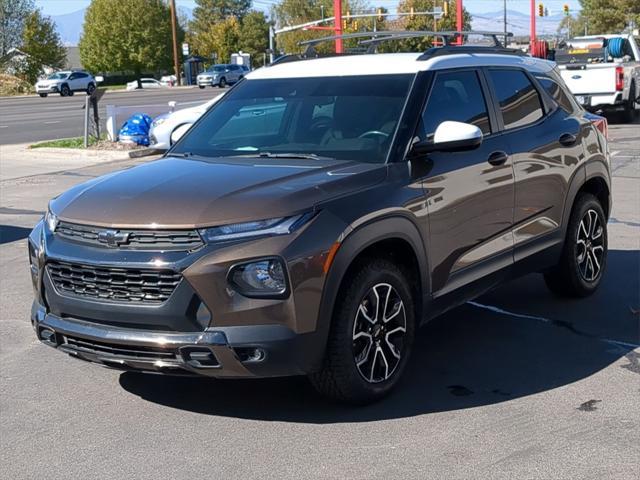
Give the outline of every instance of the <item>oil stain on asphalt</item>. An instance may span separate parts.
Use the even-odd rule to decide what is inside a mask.
[[[591,400],[584,402],[576,409],[585,412],[591,412],[597,410],[597,406],[595,406],[603,400],[592,399]]]

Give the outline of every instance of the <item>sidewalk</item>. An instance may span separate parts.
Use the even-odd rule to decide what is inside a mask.
[[[89,150],[58,148],[48,148],[28,149],[29,144],[0,145],[0,181],[34,175],[38,175],[114,161],[128,159],[128,151]]]

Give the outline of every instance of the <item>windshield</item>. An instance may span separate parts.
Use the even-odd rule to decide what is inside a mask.
[[[211,157],[234,156],[301,156],[312,161],[315,156],[382,164],[386,159],[408,92],[413,74],[309,78],[263,79],[245,81],[229,92],[185,135],[171,152]]]
[[[225,67],[223,66],[212,66],[206,71],[209,72],[221,72],[225,70]]]
[[[51,80],[55,79],[64,79],[68,77],[70,73],[66,72],[56,72],[58,73],[51,74],[51,75],[46,78]]]

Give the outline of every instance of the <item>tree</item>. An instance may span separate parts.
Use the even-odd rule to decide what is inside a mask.
[[[197,50],[199,54],[209,58],[216,57],[218,63],[228,63],[230,60],[230,54],[237,50],[240,41],[241,31],[241,24],[235,16],[231,16],[213,25],[206,31],[200,33],[197,37]]]
[[[10,49],[19,47],[22,41],[23,32],[25,20],[34,9],[34,0],[0,0],[0,57],[4,56]]]
[[[249,11],[253,2],[250,0],[195,0],[196,6],[193,11],[193,19],[190,23],[190,30],[194,37],[202,33],[209,32],[214,25],[221,21],[233,16],[241,20]]]
[[[80,55],[84,67],[94,72],[130,71],[135,73],[140,88],[140,77],[143,70],[169,70],[172,64],[172,38],[169,8],[163,0],[138,0],[132,4],[131,0],[93,0],[85,13],[84,31],[79,43]],[[184,33],[179,30],[179,37]]]
[[[66,51],[56,30],[54,22],[48,17],[42,16],[39,10],[35,10],[26,17],[23,32],[21,50],[28,54],[22,75],[29,82],[34,83],[43,72],[43,67],[46,66],[56,69],[63,68],[66,64]]]
[[[627,26],[629,22],[634,21],[636,25],[640,24],[640,2],[637,0],[580,0],[581,8],[581,15],[586,21],[589,33],[598,34],[619,33]]]
[[[381,51],[393,52],[406,51],[424,51],[431,47],[433,42],[433,37],[419,37],[421,38],[409,39],[400,41],[386,42],[382,43],[380,47]],[[434,30],[434,21],[432,16],[426,15],[414,15],[413,17],[409,16],[400,17],[399,25],[401,29],[410,30]],[[399,3],[398,11],[404,13],[419,12],[433,11],[434,5],[434,0],[404,0]],[[449,14],[436,22],[436,29],[439,31],[452,30],[457,30],[456,19],[456,2],[452,0],[447,0],[449,4]],[[463,30],[471,30],[471,16],[467,10],[463,6]]]
[[[266,51],[268,47],[269,26],[264,12],[255,11],[251,11],[244,16],[241,23],[239,49],[251,55],[253,66],[261,66],[263,63],[263,55]]]

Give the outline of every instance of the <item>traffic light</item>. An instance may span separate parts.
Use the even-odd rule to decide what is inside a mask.
[[[414,7],[411,7],[410,10],[410,18],[413,19],[415,15]]]
[[[568,4],[564,4],[563,7],[563,11],[565,16],[568,16],[569,14],[569,6]]]
[[[448,17],[449,13],[449,4],[448,0],[446,0],[443,4],[443,15],[444,17]]]
[[[352,19],[351,20],[351,15],[349,10],[347,10],[345,18],[345,21],[349,24],[351,23]]]
[[[383,21],[384,17],[382,8],[377,8],[376,14],[377,12],[377,17],[378,21]]]
[[[544,6],[541,2],[538,6],[538,15],[539,17],[543,17],[544,15]]]

